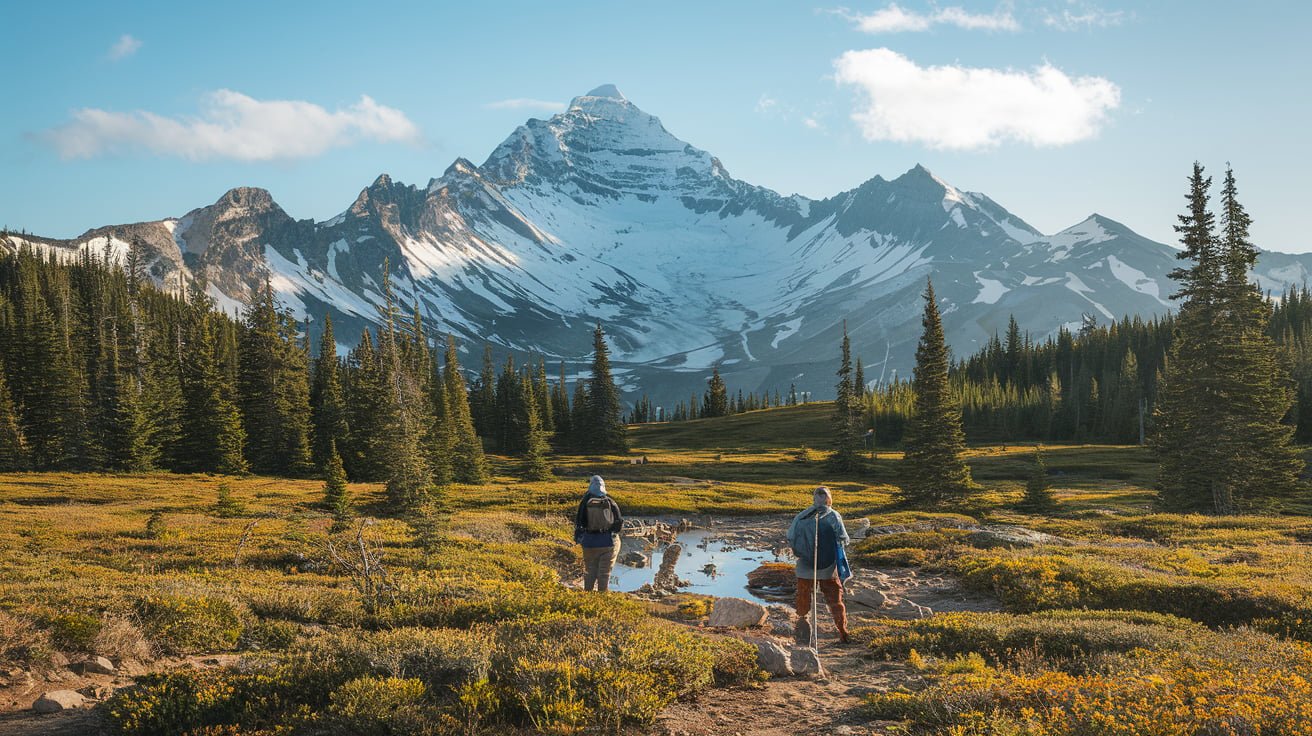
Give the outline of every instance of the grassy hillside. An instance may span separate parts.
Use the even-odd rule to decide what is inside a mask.
[[[944,614],[912,623],[871,620],[859,639],[899,671],[856,717],[885,730],[897,722],[915,732],[1187,736],[1199,733],[1295,734],[1312,696],[1307,684],[1287,674],[1312,665],[1312,571],[1305,552],[1312,525],[1308,517],[1208,517],[1157,513],[1152,504],[1153,459],[1137,447],[1053,446],[1046,453],[1057,506],[1040,511],[1017,506],[1031,468],[1032,447],[974,446],[968,458],[984,490],[966,503],[931,510],[897,503],[897,454],[884,452],[866,473],[834,477],[818,452],[803,461],[800,443],[822,447],[829,407],[821,404],[685,423],[634,428],[631,456],[557,456],[555,480],[518,482],[515,459],[494,457],[495,480],[485,485],[444,488],[419,515],[391,515],[378,484],[351,484],[356,510],[368,523],[333,533],[317,481],[251,477],[44,473],[0,475],[0,671],[61,672],[59,661],[98,654],[137,671],[160,670],[113,697],[100,711],[118,734],[515,733],[642,732],[668,702],[755,681],[753,655],[741,645],[672,622],[673,608],[618,595],[587,595],[559,585],[579,573],[569,516],[592,473],[601,473],[626,512],[691,517],[761,515],[782,530],[787,515],[807,505],[814,484],[829,483],[845,517],[904,528],[857,544],[852,551],[858,567],[915,567],[926,577],[946,576],[1005,605],[1007,614]],[[1058,541],[1009,548],[977,544],[961,525],[1012,524],[1058,536]],[[177,665],[219,654],[241,656],[239,668],[180,670]],[[1235,720],[1217,731],[1204,704],[1217,699]],[[0,702],[25,707],[36,693],[0,686]],[[1095,728],[1098,713],[1118,713],[1121,731]],[[227,485],[235,505],[218,506],[220,484]],[[362,577],[361,540],[373,574]],[[721,726],[728,731],[750,732],[746,723]],[[1244,730],[1263,721],[1280,727]]]
[[[754,411],[725,417],[678,422],[635,425],[630,428],[631,443],[639,447],[665,449],[771,449],[794,448],[803,445],[813,448],[825,448],[830,442],[830,419],[833,402],[815,402],[810,404]]]

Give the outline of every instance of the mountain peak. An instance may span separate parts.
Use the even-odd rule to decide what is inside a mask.
[[[604,84],[595,88],[586,94],[585,97],[599,97],[612,98],[622,100],[626,99],[614,84]]]

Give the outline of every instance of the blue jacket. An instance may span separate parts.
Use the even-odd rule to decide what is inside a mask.
[[[819,509],[813,506],[796,516],[788,532],[788,540],[798,559],[795,570],[798,577],[810,579],[814,576],[821,580],[833,578],[836,572],[840,579],[850,578],[844,548],[849,539],[841,515],[830,507]],[[817,527],[819,532],[818,544],[816,537]]]

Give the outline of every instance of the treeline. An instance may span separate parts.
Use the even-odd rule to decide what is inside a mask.
[[[339,462],[352,480],[386,481],[393,500],[409,505],[447,481],[481,483],[487,476],[483,439],[500,451],[523,456],[526,476],[542,477],[551,434],[572,448],[599,452],[625,448],[621,410],[601,327],[597,326],[592,378],[576,381],[572,401],[562,383],[548,387],[540,362],[536,374],[508,369],[495,381],[483,376],[468,390],[453,337],[434,340],[417,309],[403,314],[385,277],[379,328],[364,331],[356,348],[339,359],[331,320],[326,320],[316,356],[292,314],[280,305],[267,279],[237,320],[215,309],[202,281],[193,281],[182,295],[163,292],[148,282],[135,248],[121,264],[108,253],[84,252],[70,263],[24,250],[0,256],[0,470],[37,469],[204,472],[312,476]]]
[[[672,410],[666,411],[655,406],[645,393],[636,403],[627,421],[634,423],[669,421],[673,422],[727,416],[756,410],[809,403],[810,397],[806,392],[799,393],[793,383],[785,397],[776,389],[772,395],[769,390],[745,393],[740,389],[735,393],[731,393],[715,365],[706,389],[700,397],[694,394],[686,401],[677,402]]]
[[[1174,331],[1174,318],[1167,316],[1146,320],[1136,317],[1107,325],[1085,324],[1076,334],[1063,327],[1056,336],[1037,343],[1021,332],[1013,318],[1004,337],[994,337],[979,352],[953,365],[949,373],[950,386],[962,405],[964,431],[971,441],[1041,440],[1126,443],[1139,442],[1142,417],[1144,434],[1150,433],[1156,390]],[[914,399],[909,382],[895,382],[870,390],[864,398],[865,416],[881,444],[899,443]]]
[[[1136,443],[1154,433],[1158,390],[1178,323],[1172,314],[1150,319],[1131,317],[1106,325],[1087,323],[1076,333],[1062,327],[1056,336],[1039,342],[1020,332],[1013,318],[1005,336],[992,338],[980,351],[953,365],[949,380],[962,405],[964,431],[971,441],[1056,441]],[[1312,294],[1305,285],[1288,290],[1272,300],[1267,334],[1277,343],[1279,359],[1293,377],[1296,401],[1284,421],[1295,428],[1295,438],[1301,442],[1312,441]],[[879,444],[900,444],[913,399],[909,382],[900,381],[873,388],[864,395],[865,423],[875,428]]]

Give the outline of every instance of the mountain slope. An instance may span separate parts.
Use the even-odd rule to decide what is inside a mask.
[[[620,383],[628,391],[647,390],[666,403],[700,390],[711,365],[718,365],[734,387],[787,391],[790,382],[821,397],[831,393],[838,335],[845,320],[872,380],[908,373],[919,331],[920,291],[931,274],[941,299],[949,341],[960,356],[1005,327],[1011,313],[1038,339],[1091,314],[1103,321],[1129,314],[1156,315],[1168,310],[1175,251],[1098,214],[1048,237],[983,194],[960,191],[918,166],[891,181],[877,177],[824,201],[780,194],[733,178],[717,158],[673,136],[661,123],[607,84],[573,100],[567,112],[520,126],[478,166],[462,158],[422,188],[379,177],[341,214],[323,223],[292,219],[264,190],[241,188],[179,218],[93,230],[71,241],[10,237],[9,248],[25,242],[62,254],[109,246],[120,258],[130,242],[140,243],[154,279],[170,285],[203,273],[218,304],[232,312],[266,276],[292,310],[315,325],[330,310],[345,341],[376,320],[385,263],[400,302],[416,306],[436,329],[453,331],[468,343],[487,340],[502,350],[580,365],[590,349],[589,326],[601,320],[611,338]],[[1306,278],[1309,257],[1265,253],[1257,275],[1264,288],[1278,289]]]

